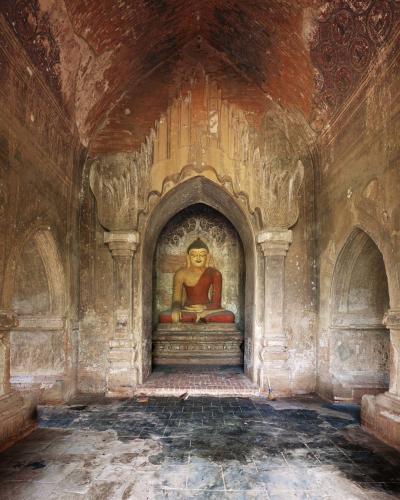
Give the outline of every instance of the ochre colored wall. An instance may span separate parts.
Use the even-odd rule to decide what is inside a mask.
[[[318,357],[318,389],[323,396],[333,398],[335,381],[332,365],[338,345],[338,334],[332,328],[336,289],[331,285],[341,272],[338,262],[341,251],[354,235],[354,230],[359,228],[371,238],[371,244],[384,260],[379,266],[384,268],[378,277],[371,272],[367,273],[366,265],[355,267],[353,283],[358,289],[349,304],[362,300],[363,291],[376,282],[376,290],[369,293],[367,312],[358,310],[358,323],[365,323],[376,306],[383,333],[383,310],[388,308],[389,304],[382,291],[387,280],[391,308],[399,307],[400,300],[400,256],[399,252],[400,208],[398,193],[400,182],[399,164],[400,154],[400,127],[398,118],[400,109],[398,69],[399,55],[396,39],[383,53],[379,63],[371,68],[365,83],[351,98],[350,102],[319,139],[320,164],[317,188],[318,253],[319,285],[319,328],[317,353]],[[362,347],[367,331],[358,339],[350,339],[348,349],[353,350]],[[377,350],[368,349],[364,363],[376,366]],[[371,259],[372,248],[368,253]]]
[[[15,387],[34,389],[44,400],[61,400],[74,393],[76,385],[78,294],[78,225],[80,177],[79,173],[82,167],[83,151],[76,134],[72,118],[61,105],[26,55],[5,21],[0,16],[0,32],[2,41],[0,49],[0,231],[0,262],[1,308],[16,310],[21,325],[11,334],[12,373],[16,371],[23,379],[11,380]]]

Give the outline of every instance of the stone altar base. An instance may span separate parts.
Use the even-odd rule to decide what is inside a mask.
[[[369,395],[362,396],[361,411],[361,421],[363,428],[375,435],[378,438],[386,442],[390,445],[400,450],[400,398],[387,392],[377,396]]]
[[[193,365],[228,365],[235,366],[243,364],[243,334],[237,328],[235,324],[179,324],[159,324],[153,334],[153,365]]]

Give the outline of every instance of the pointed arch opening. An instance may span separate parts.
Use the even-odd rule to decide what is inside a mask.
[[[155,291],[154,270],[155,257],[160,235],[168,223],[178,214],[188,208],[200,204],[216,212],[226,219],[237,234],[243,254],[243,264],[245,271],[241,285],[243,290],[240,315],[244,332],[244,372],[250,379],[255,380],[254,367],[253,338],[255,315],[254,307],[255,301],[255,261],[256,257],[254,233],[250,222],[242,208],[229,192],[215,183],[203,177],[198,176],[184,182],[167,193],[159,202],[153,210],[146,222],[142,246],[142,283],[141,298],[143,306],[142,331],[143,339],[141,353],[142,381],[150,375],[152,368],[152,336],[154,325],[154,295]]]
[[[389,306],[388,281],[383,257],[377,245],[367,233],[357,227],[350,235],[338,257],[334,272],[331,301],[332,307],[331,314],[330,367],[333,385],[333,395],[335,400],[343,400],[359,402],[364,394],[377,394],[386,390],[389,383],[389,353],[390,345],[389,332],[383,324],[383,317]]]

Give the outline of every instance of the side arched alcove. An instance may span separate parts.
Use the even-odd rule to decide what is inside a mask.
[[[254,230],[249,219],[242,208],[232,195],[219,185],[203,177],[198,176],[184,182],[175,187],[161,198],[147,218],[141,231],[142,237],[140,254],[141,288],[138,299],[141,303],[142,317],[141,353],[141,377],[144,381],[151,372],[151,359],[153,319],[153,297],[154,291],[152,282],[154,257],[159,236],[162,230],[175,215],[188,207],[197,204],[202,204],[208,206],[222,214],[233,225],[239,236],[243,247],[245,270],[245,298],[243,319],[245,338],[244,369],[247,376],[254,380],[254,333],[256,300],[256,254]]]
[[[333,395],[336,400],[351,400],[359,403],[363,394],[384,392],[389,384],[389,355],[390,345],[389,332],[383,324],[383,317],[389,306],[388,281],[383,256],[375,243],[369,235],[357,227],[349,236],[338,258],[334,271],[331,302],[330,368],[333,384]]]
[[[50,230],[46,228],[39,227],[27,233],[10,258],[8,267],[5,299],[7,307],[16,313],[18,320],[18,327],[10,334],[10,364],[11,384],[14,389],[31,389],[39,391],[39,398],[44,401],[63,400],[67,395],[65,391],[66,361],[65,344],[66,282],[64,269],[57,244]]]

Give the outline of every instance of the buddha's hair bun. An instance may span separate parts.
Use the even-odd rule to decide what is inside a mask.
[[[187,249],[187,253],[191,252],[190,251],[190,250],[197,249],[204,249],[208,251],[209,253],[209,249],[207,245],[199,238],[198,238],[192,242],[188,247]]]

